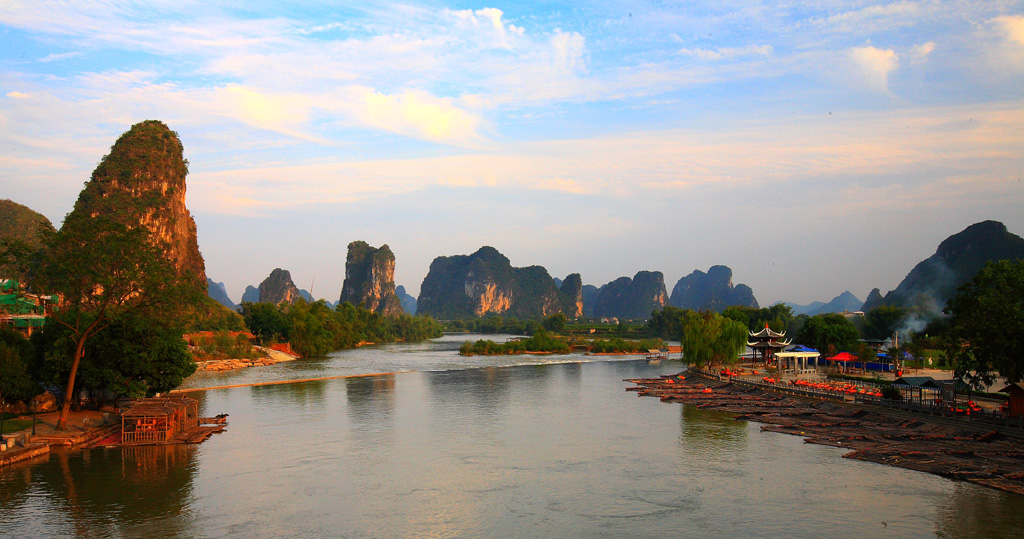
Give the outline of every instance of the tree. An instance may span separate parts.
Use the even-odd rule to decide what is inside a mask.
[[[181,306],[194,302],[201,294],[193,278],[180,276],[159,249],[151,243],[148,230],[142,226],[131,228],[116,221],[111,214],[70,214],[59,232],[48,236],[36,260],[30,283],[34,290],[59,294],[62,300],[58,312],[49,319],[66,328],[74,345],[67,381],[65,396],[57,424],[58,429],[66,428],[76,378],[88,340],[107,327],[112,320],[128,313],[141,317],[175,318]]]
[[[831,313],[818,315],[808,318],[797,335],[797,341],[829,355],[842,351],[856,350],[859,340],[859,333],[852,323],[845,317],[837,313]]]
[[[900,327],[907,314],[907,309],[889,305],[882,305],[871,309],[865,314],[864,331],[865,337],[871,339],[885,339],[891,336],[896,329]]]
[[[564,333],[566,328],[568,319],[566,315],[561,312],[557,312],[543,319],[542,326],[551,333],[560,334]]]
[[[690,364],[698,368],[711,363],[727,363],[735,361],[745,345],[748,334],[747,327],[742,323],[722,316],[713,312],[696,312],[687,310],[683,316],[683,333],[681,339],[684,359]]]
[[[947,356],[954,361],[954,375],[978,388],[992,384],[997,373],[1011,383],[1021,381],[1024,376],[1024,260],[989,262],[971,281],[961,286],[943,311],[950,316],[950,327],[946,350]]]

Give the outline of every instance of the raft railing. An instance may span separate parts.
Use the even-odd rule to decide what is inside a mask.
[[[786,383],[768,383],[758,380],[743,379],[735,377],[724,377],[716,372],[702,371],[691,371],[711,380],[728,381],[740,386],[763,388],[777,393],[814,398],[838,402],[875,405],[918,414],[944,417],[974,423],[986,423],[994,426],[1024,430],[1024,416],[1011,417],[997,410],[978,410],[967,413],[959,413],[950,409],[949,403],[940,403],[923,401],[915,402],[907,398],[899,400],[891,400],[859,393],[848,393],[844,391],[793,385]],[[853,385],[876,388],[875,384],[869,384],[862,382],[849,382]]]

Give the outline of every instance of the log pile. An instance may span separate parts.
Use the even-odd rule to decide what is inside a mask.
[[[883,409],[868,409],[857,406],[778,394],[767,389],[741,386],[724,381],[714,381],[694,375],[686,374],[650,379],[628,379],[636,386],[627,388],[641,396],[659,397],[663,402],[686,403],[700,408],[733,413],[736,419],[763,423],[762,430],[804,436],[805,442],[851,449],[843,457],[879,463],[976,483],[1024,495],[1024,444],[997,431],[970,429],[968,425],[957,425],[931,418],[911,418]]]

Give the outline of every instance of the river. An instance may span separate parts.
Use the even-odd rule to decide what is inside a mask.
[[[396,374],[194,392],[203,414],[230,413],[228,430],[199,445],[58,452],[29,464],[0,469],[0,537],[86,536],[90,537],[766,537],[1019,537],[1024,531],[1024,497],[912,471],[841,458],[843,449],[806,444],[798,437],[762,432],[757,424],[735,421],[728,415],[636,396],[622,379],[679,372],[679,363],[585,356],[457,357],[455,350],[465,335],[416,344],[375,346],[265,367],[192,376],[185,386],[198,387],[387,372]]]

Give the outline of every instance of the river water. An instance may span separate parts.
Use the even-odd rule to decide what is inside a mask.
[[[636,396],[622,379],[679,372],[679,363],[588,356],[461,358],[454,351],[465,337],[450,337],[420,344],[375,346],[261,368],[193,376],[186,385],[198,387],[381,372],[396,374],[194,392],[203,415],[230,413],[229,428],[201,445],[89,450],[57,453],[25,465],[0,469],[0,537],[324,537],[1020,537],[1024,532],[1024,497],[921,473],[841,458],[842,449],[806,444],[798,437],[760,431],[758,424],[735,421],[728,415]]]

